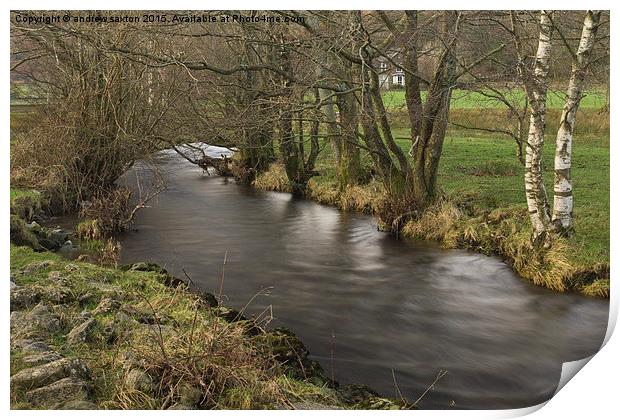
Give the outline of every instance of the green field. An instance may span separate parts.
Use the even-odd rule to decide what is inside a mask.
[[[573,164],[575,235],[570,239],[574,261],[586,264],[609,260],[610,214],[610,176],[609,115],[600,111],[607,103],[606,94],[600,91],[588,91],[582,99],[576,125]],[[474,194],[482,207],[489,208],[525,206],[523,169],[516,156],[516,145],[512,140],[492,134],[451,127],[446,138],[440,165],[438,181],[441,189],[448,195]],[[499,101],[490,99],[479,93],[460,90],[453,90],[452,105],[452,120],[465,120],[466,125],[475,126],[501,122],[502,114],[495,115],[504,107]],[[551,204],[553,199],[553,163],[555,139],[560,110],[563,106],[565,96],[562,91],[549,90],[547,101],[549,110],[544,159],[545,182]],[[387,108],[396,116],[405,112],[405,92],[401,90],[384,91],[383,97]],[[409,128],[400,128],[396,117],[393,134],[403,149],[407,151],[411,145]],[[525,99],[522,89],[510,93],[515,101],[521,102]],[[495,109],[495,112],[477,115],[476,110]]]
[[[504,108],[505,106],[498,100],[489,98],[480,93],[463,90],[455,89],[452,94],[452,98],[451,109],[473,109]],[[604,107],[607,103],[605,92],[595,91],[587,91],[580,104],[580,109],[599,109]],[[387,109],[394,109],[405,107],[405,90],[390,90],[383,93],[384,102]],[[553,109],[560,109],[564,106],[565,96],[564,91],[556,90],[550,90],[548,94],[547,103],[548,108]],[[506,92],[506,96],[518,103],[524,103],[524,93],[522,89]],[[426,91],[422,91],[423,101],[426,96]]]
[[[489,208],[519,206],[525,207],[525,195],[523,169],[515,155],[515,145],[512,141],[480,137],[464,137],[448,136],[445,141],[439,172],[438,181],[441,189],[449,195],[475,194],[481,206]],[[575,234],[570,241],[573,248],[575,261],[586,264],[609,260],[610,214],[610,152],[605,140],[580,142],[577,138],[573,150],[574,154],[573,165]],[[552,202],[554,143],[549,141],[545,147],[544,161],[545,181],[550,199]],[[403,150],[408,150],[410,143],[405,140],[398,140]],[[404,130],[395,130],[396,135],[406,135]]]

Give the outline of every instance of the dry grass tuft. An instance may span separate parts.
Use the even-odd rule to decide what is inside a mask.
[[[102,238],[104,234],[102,227],[100,227],[98,218],[94,220],[86,220],[79,223],[76,227],[76,234],[80,239],[91,240],[96,240]]]
[[[369,214],[374,214],[379,210],[383,197],[383,188],[381,184],[374,180],[365,185],[360,185],[348,186],[341,192],[336,182],[325,182],[325,180],[318,182],[313,178],[308,181],[306,193],[307,198],[322,204],[331,205],[335,206],[345,211],[356,211]],[[291,188],[287,178],[284,166],[280,163],[272,163],[268,170],[258,175],[253,183],[254,187],[266,191],[291,192]]]
[[[581,289],[581,292],[586,295],[595,297],[606,298],[610,298],[610,283],[609,279],[599,279],[586,286]]]
[[[143,333],[135,335],[132,341],[131,349],[138,359],[144,361],[144,372],[152,381],[150,398],[127,385],[130,381],[121,381],[116,393],[117,403],[124,408],[140,408],[159,405],[153,408],[165,409],[178,404],[195,406],[201,408],[242,409],[254,409],[276,404],[287,405],[286,397],[281,387],[276,384],[277,366],[271,357],[263,355],[250,345],[242,327],[214,318],[208,317],[196,310],[192,326],[189,330],[168,332],[169,326],[160,332],[157,326]]]
[[[482,253],[498,255],[506,260],[520,276],[531,281],[535,284],[559,291],[582,289],[577,283],[584,284],[574,280],[580,271],[570,260],[568,256],[569,246],[565,238],[554,238],[550,247],[545,248],[532,242],[527,213],[519,208],[502,208],[489,211],[462,211],[456,203],[446,200],[441,200],[429,207],[418,219],[407,222],[402,231],[403,235],[420,239],[437,241],[447,248],[470,248]]]
[[[256,188],[267,191],[287,192],[291,192],[292,190],[286,174],[284,166],[282,164],[274,163],[270,165],[268,170],[258,174],[252,184]]]
[[[307,198],[312,200],[321,204],[330,205],[338,207],[340,206],[340,192],[336,182],[318,182],[314,179],[310,179],[308,183],[308,189]]]
[[[384,198],[383,189],[380,183],[373,181],[365,185],[346,186],[344,190],[339,195],[338,204],[339,202],[339,208],[346,211],[351,211],[351,210],[369,214],[376,214],[378,211]]]
[[[88,201],[82,203],[82,207],[80,211],[80,216],[85,219],[91,221],[80,228],[78,233],[89,239],[99,239],[115,232],[122,232],[128,228],[132,220],[129,202],[131,196],[131,192],[128,188],[122,187],[117,187],[108,191],[100,192],[95,195]]]
[[[401,234],[405,236],[428,240],[432,240],[442,242],[448,246],[454,244],[453,232],[462,215],[458,208],[448,201],[440,200],[437,203],[429,207],[418,219],[407,222],[403,228]]]

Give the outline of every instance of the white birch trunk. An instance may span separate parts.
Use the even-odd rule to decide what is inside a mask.
[[[552,33],[552,24],[549,12],[541,11],[539,40],[534,68],[533,77],[526,76],[528,80],[524,81],[531,105],[530,125],[526,149],[525,170],[525,186],[528,209],[536,238],[549,230],[550,216],[548,200],[542,177],[542,155],[544,143],[544,139],[546,108],[546,101],[548,85],[547,81],[552,47],[551,37]]]
[[[567,92],[567,97],[562,113],[556,140],[556,148],[554,166],[555,171],[554,186],[554,202],[552,219],[555,228],[567,233],[573,230],[573,192],[571,175],[572,159],[572,148],[574,128],[577,110],[582,97],[586,73],[594,43],[601,12],[597,11],[587,11],[585,18],[580,43],[572,67],[572,71]]]

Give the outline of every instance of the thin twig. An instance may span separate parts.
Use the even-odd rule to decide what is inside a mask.
[[[415,407],[416,406],[434,386],[440,379],[448,373],[448,372],[449,371],[441,369],[443,370],[440,370],[435,379],[426,389],[414,403]]]

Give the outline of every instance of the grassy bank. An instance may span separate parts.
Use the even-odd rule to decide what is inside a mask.
[[[11,305],[11,408],[187,409],[192,408],[238,409],[261,408],[400,408],[398,404],[366,392],[365,397],[353,396],[346,387],[335,389],[316,363],[309,360],[302,343],[285,330],[266,331],[249,321],[244,321],[238,312],[219,306],[212,295],[191,293],[186,286],[155,266],[142,263],[125,270],[104,267],[77,261],[69,262],[52,253],[38,253],[29,248],[11,246],[11,272],[12,278]],[[59,370],[63,363],[72,369]]]
[[[515,145],[511,141],[485,136],[477,137],[465,136],[459,132],[451,132],[446,139],[439,172],[439,183],[444,198],[418,221],[407,224],[401,234],[417,238],[435,240],[447,247],[469,248],[485,253],[501,256],[523,277],[537,284],[557,290],[575,290],[589,295],[609,297],[609,138],[579,137],[575,140],[573,172],[575,201],[574,213],[576,229],[575,235],[568,239],[558,239],[549,251],[533,247],[529,241],[531,230],[525,204],[523,169],[515,155]],[[330,147],[324,147],[318,168],[321,174],[309,181],[307,197],[321,203],[334,205],[344,210],[353,210],[371,214],[377,209],[382,197],[382,186],[376,181],[340,192],[335,178]],[[265,190],[287,191],[286,175],[281,167],[277,164],[256,180],[255,186]],[[548,186],[552,186],[554,143],[547,143],[544,156],[545,181]],[[407,137],[406,129],[395,129],[395,137]],[[401,139],[399,145],[408,151],[409,141]]]

